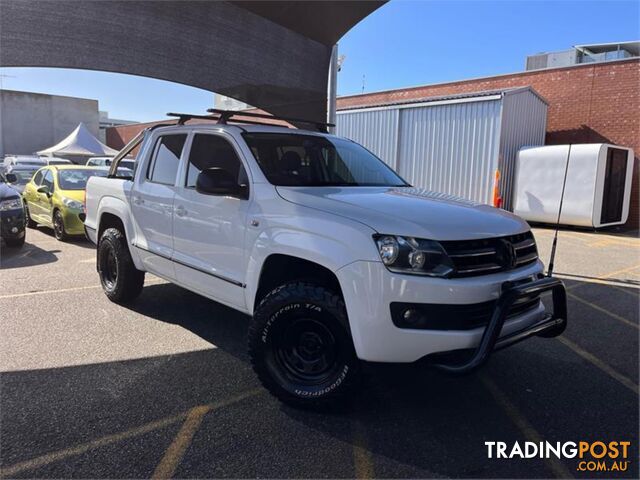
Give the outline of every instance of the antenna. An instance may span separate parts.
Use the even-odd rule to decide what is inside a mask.
[[[556,251],[558,234],[563,203],[566,184],[569,164],[571,149],[572,145],[569,144],[566,163],[564,176],[559,207],[555,231],[553,240],[548,269],[547,276],[550,277],[552,276],[554,267],[554,262]]]

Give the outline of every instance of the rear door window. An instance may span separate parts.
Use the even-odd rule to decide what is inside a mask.
[[[46,170],[43,178],[42,185],[47,187],[50,193],[53,193],[54,189],[54,185],[53,174],[51,170]]]
[[[168,185],[174,185],[182,152],[187,136],[186,134],[176,134],[174,135],[164,135],[157,140],[152,159],[147,174],[148,181]]]
[[[225,139],[217,135],[211,134],[195,134],[189,154],[189,159],[186,184],[186,188],[195,188],[197,177],[202,170],[213,168],[222,168],[231,174],[237,181],[239,185],[248,184],[248,178],[241,161],[232,145]]]
[[[41,185],[44,173],[43,170],[39,170],[35,175],[33,178],[33,181],[36,186],[40,186]]]

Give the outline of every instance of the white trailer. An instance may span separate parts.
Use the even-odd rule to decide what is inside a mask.
[[[628,219],[633,169],[634,153],[632,149],[609,144],[574,144],[524,148],[519,151],[516,166],[514,213],[529,221],[556,224],[568,155],[569,155],[566,185],[560,221],[561,224],[595,228],[624,224]]]

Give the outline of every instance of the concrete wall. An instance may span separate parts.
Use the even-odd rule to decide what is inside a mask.
[[[6,90],[1,90],[0,95],[0,157],[9,154],[31,154],[39,150],[52,146],[62,140],[74,130],[80,122],[84,122],[91,133],[97,136],[99,127],[98,104],[97,100]]]

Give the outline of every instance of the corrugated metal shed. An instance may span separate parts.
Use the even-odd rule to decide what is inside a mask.
[[[365,146],[392,167],[412,185],[485,203],[491,203],[495,170],[499,168],[502,174],[501,191],[504,201],[504,208],[511,209],[512,186],[517,152],[523,146],[543,145],[546,127],[547,102],[529,86],[497,91],[477,92],[451,96],[431,98],[418,102],[389,104],[350,110],[339,111],[337,118],[337,134],[351,139]]]

